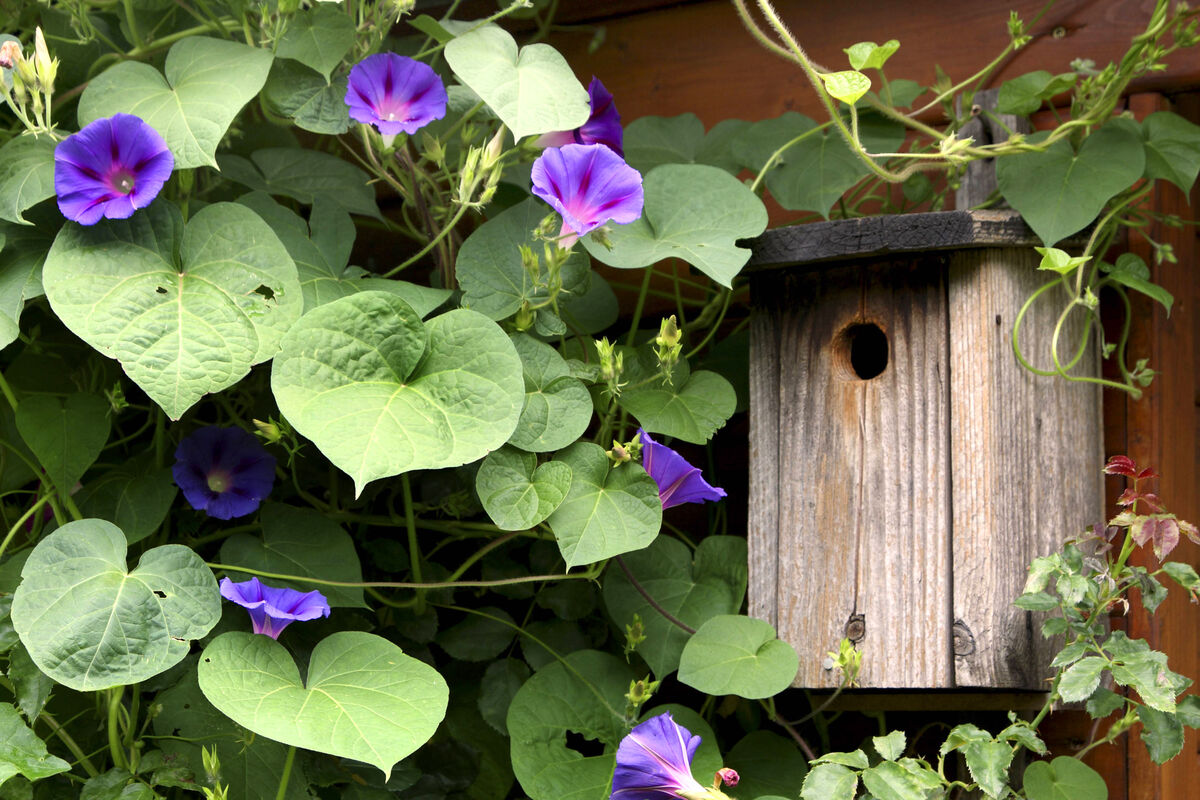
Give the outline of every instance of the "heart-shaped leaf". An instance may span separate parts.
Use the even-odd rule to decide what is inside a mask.
[[[795,797],[795,787],[802,785],[808,770],[807,762],[794,742],[766,730],[757,730],[749,733],[730,749],[725,757],[725,764],[737,771],[740,777],[739,787],[744,787],[744,797],[761,799],[765,796]]]
[[[510,340],[495,323],[472,311],[457,309],[424,323],[404,300],[381,292],[362,292],[325,304],[305,315],[286,335],[272,369],[272,388],[281,412],[335,464],[353,478],[358,493],[369,481],[413,470],[457,466],[477,460],[503,444],[515,429],[524,399],[520,361]]]
[[[351,537],[334,521],[311,509],[293,507],[279,503],[263,504],[260,514],[262,538],[246,534],[236,534],[223,544],[220,551],[220,563],[246,567],[261,571],[312,577],[330,581],[362,582],[361,565]],[[332,606],[364,606],[362,588],[321,585],[303,582],[273,581],[300,591],[320,590]]]
[[[48,135],[37,136],[23,135],[10,140],[0,148],[0,218],[16,223],[29,224],[22,215],[25,210],[55,194],[54,183],[54,159],[55,141]]]
[[[1061,755],[1050,762],[1038,761],[1031,763],[1026,769],[1023,780],[1024,788],[1029,800],[1107,800],[1108,791],[1103,777],[1090,767],[1077,759]]]
[[[506,722],[510,738],[513,770],[525,793],[533,800],[600,800],[608,790],[615,764],[615,749],[626,732],[623,712],[626,702],[624,696],[634,675],[625,662],[609,654],[582,649],[565,657],[565,663],[555,660],[538,670],[518,691],[509,708]],[[568,745],[568,732],[599,741],[607,750],[605,754],[585,756]]]
[[[857,70],[872,69],[881,70],[888,59],[900,48],[899,40],[892,39],[880,45],[870,41],[857,43],[844,50],[853,69]]]
[[[330,135],[337,135],[348,131],[353,125],[345,99],[348,83],[347,75],[336,76],[328,80],[316,71],[298,62],[280,57],[273,64],[262,94],[263,98],[278,115],[289,117],[300,129]]]
[[[522,265],[521,246],[529,246],[535,254],[541,253],[541,244],[534,239],[532,232],[550,212],[546,206],[533,198],[529,198],[486,222],[472,233],[463,244],[457,256],[455,270],[464,294],[463,305],[496,320],[502,320],[517,312],[525,302],[534,307],[549,300],[544,267],[540,281],[536,280]],[[590,265],[585,253],[575,250],[561,268],[562,288],[569,293],[585,288]]]
[[[571,468],[563,462],[553,461],[538,466],[536,455],[505,447],[490,454],[483,462],[476,476],[476,490],[485,510],[499,528],[506,530],[527,530],[544,520],[561,504],[571,485]]]
[[[522,361],[526,395],[519,422],[508,443],[515,447],[532,452],[547,452],[564,448],[576,440],[583,434],[591,420],[593,412],[592,398],[584,384],[572,376],[566,362],[553,348],[526,335],[513,336],[513,343]]]
[[[787,643],[777,638],[773,627],[765,621],[740,615],[724,615],[711,618],[698,629],[685,646],[680,659],[678,676],[680,681],[702,692],[714,695],[733,694],[750,699],[770,697],[786,689],[795,677],[799,662],[795,650]]]
[[[108,438],[110,405],[101,396],[85,393],[77,393],[64,397],[29,395],[23,398],[16,412],[16,424],[22,438],[33,452],[48,475],[61,492],[70,493],[88,468],[95,462]]]
[[[324,639],[313,648],[304,682],[288,650],[270,637],[239,632],[225,633],[213,640],[202,653],[198,670],[199,686],[211,704],[246,729],[279,742],[371,764],[388,776],[394,764],[430,739],[445,715],[448,698],[447,684],[433,668],[410,656],[382,637],[359,631],[340,631]]]
[[[517,140],[529,135],[574,129],[586,122],[590,113],[589,95],[559,52],[548,45],[532,44],[520,49],[511,35],[499,27],[488,25],[457,37],[445,46],[446,61],[461,82],[477,93],[509,128]]]
[[[728,421],[736,409],[737,397],[732,385],[721,375],[708,371],[689,372],[685,362],[681,361],[673,373],[672,382],[668,383],[660,377],[653,350],[647,346],[641,350],[635,360],[626,359],[630,367],[625,379],[632,385],[618,397],[619,405],[635,417],[647,431],[677,438],[696,444],[703,444]]]
[[[723,120],[706,133],[702,122],[695,114],[686,113],[673,117],[643,116],[633,121],[625,128],[623,146],[627,163],[644,174],[661,164],[676,163],[698,163],[716,166],[735,174],[741,169],[732,153],[733,142],[749,127],[751,123],[734,119]]]
[[[1064,73],[1056,76],[1046,71],[1035,71],[1004,82],[1001,86],[998,94],[997,109],[1001,113],[1025,116],[1036,112],[1044,102],[1057,94],[1071,90],[1077,79],[1076,73]]]
[[[761,234],[767,223],[767,212],[761,201],[738,179],[721,169],[704,165],[667,164],[654,169],[646,175],[643,183],[645,202],[642,218],[629,224],[614,226],[610,235],[611,250],[587,237],[583,243],[593,257],[608,265],[621,268],[641,268],[670,257],[678,257],[727,288],[749,258],[750,249],[737,246],[736,240]]]
[[[1001,195],[1014,207],[1048,247],[1082,229],[1095,220],[1110,198],[1130,186],[1142,176],[1145,162],[1140,129],[1130,120],[1114,119],[1091,134],[1076,152],[1065,138],[1053,144],[1045,151],[1022,153],[996,161],[997,182]],[[1047,134],[1036,134],[1028,140],[1036,143]]]
[[[219,161],[220,169],[225,177],[251,189],[292,198],[304,204],[312,205],[317,197],[324,196],[339,204],[351,213],[382,218],[375,200],[375,191],[366,173],[349,162],[328,153],[294,147],[277,147],[256,150],[248,160],[239,156],[221,154]]]
[[[67,327],[106,356],[118,359],[129,376],[174,420],[206,394],[228,388],[247,374],[251,366],[273,357],[282,336],[300,314],[303,301],[294,263],[270,227],[250,209],[235,203],[216,203],[199,210],[185,226],[178,208],[160,200],[127,220],[107,221],[94,226],[64,225],[47,257],[42,278],[50,304]]]
[[[0,703],[0,785],[19,773],[32,782],[70,770],[72,766],[60,758],[49,754],[43,741],[27,727],[15,708],[7,703]]]
[[[1146,159],[1144,176],[1148,179],[1162,178],[1171,182],[1185,192],[1189,192],[1200,171],[1200,127],[1177,114],[1168,112],[1155,112],[1146,117],[1140,124],[1145,143]]]
[[[41,225],[17,225],[0,220],[0,348],[5,347],[16,339],[19,333],[19,320],[26,301],[42,295],[41,274],[46,254],[52,244],[54,229],[47,230]]]
[[[147,550],[131,573],[126,564],[127,543],[124,534],[112,524],[96,519],[85,519],[65,524],[38,543],[22,568],[22,581],[13,598],[12,622],[34,661],[42,671],[62,684],[79,691],[91,691],[137,683],[168,669],[187,656],[192,640],[205,636],[220,618],[220,598],[213,573],[191,549],[181,545],[166,545]]]
[[[165,77],[149,64],[128,60],[110,68],[90,81],[80,98],[78,116],[80,125],[121,112],[137,115],[162,135],[175,158],[175,169],[217,165],[214,152],[237,113],[264,85],[272,60],[271,52],[232,41],[191,36],[174,44],[169,51],[164,66]]]
[[[626,463],[614,467],[601,447],[588,442],[578,442],[557,455],[556,460],[567,464],[572,469],[572,482],[567,496],[548,521],[568,568],[591,563],[650,545],[657,535],[661,526],[662,508],[657,485],[638,464]]]
[[[94,479],[90,479],[76,498],[83,515],[111,521],[123,530],[130,545],[140,541],[155,532],[166,516],[178,491],[170,467],[156,467],[145,457],[122,463]]]
[[[325,303],[362,291],[385,291],[396,295],[406,302],[423,318],[445,302],[451,294],[449,290],[433,288],[398,280],[380,278],[358,267],[347,266],[356,234],[356,229],[347,211],[338,204],[321,194],[313,200],[311,213],[307,222],[293,211],[278,203],[264,192],[256,191],[242,196],[238,202],[251,208],[271,226],[296,264],[304,299],[305,312]]]
[[[821,73],[821,77],[827,92],[833,97],[851,106],[871,89],[871,81],[867,76],[855,70],[848,70],[830,73]]]
[[[334,68],[338,66],[354,44],[356,35],[355,24],[343,9],[335,5],[319,5],[292,16],[285,32],[277,41],[275,49],[276,56],[295,60],[316,71],[327,79]]]
[[[661,536],[646,548],[622,556],[625,567],[657,605],[694,630],[714,616],[737,613],[741,606],[747,580],[747,553],[745,539],[728,536],[710,536],[702,540],[694,556],[681,541]],[[631,623],[635,614],[641,618],[646,640],[636,648],[659,679],[678,668],[680,655],[690,635],[662,615],[633,585],[623,570],[610,568],[604,578],[603,595],[606,608],[619,629]]]

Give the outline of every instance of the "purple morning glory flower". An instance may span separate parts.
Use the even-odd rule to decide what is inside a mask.
[[[699,469],[693,466],[674,450],[653,440],[643,429],[638,428],[638,438],[642,446],[642,466],[658,485],[661,503],[664,509],[685,503],[715,501],[725,497],[726,493],[723,489],[709,485],[703,478]]]
[[[569,144],[559,148],[548,148],[534,163],[532,169],[532,192],[552,206],[565,219],[562,230],[564,247],[570,246],[579,237],[610,221],[621,223],[633,222],[641,216],[643,205],[642,176],[638,171],[628,166],[620,156],[603,144]]]
[[[175,481],[192,507],[218,519],[226,520],[252,513],[270,492],[274,481],[275,458],[266,451],[254,436],[239,428],[225,428],[212,426],[199,429],[181,441],[175,453],[176,461],[172,470]]]
[[[255,576],[246,582],[234,583],[227,577],[220,582],[220,592],[223,597],[246,608],[250,614],[254,633],[264,634],[276,640],[286,626],[297,620],[309,620],[330,615],[330,608],[326,598],[317,590],[305,593],[289,588],[278,588],[264,585]]]
[[[589,88],[591,113],[587,121],[581,126],[571,131],[563,131],[544,134],[537,139],[535,145],[542,147],[557,147],[568,144],[604,144],[623,157],[623,131],[619,114],[613,101],[613,97],[599,80],[593,76]]]
[[[174,168],[174,159],[164,140],[156,131],[137,116],[120,113],[110,117],[95,120],[58,144],[55,150],[55,188],[59,207],[64,216],[83,225],[93,225],[102,218],[127,219],[138,209],[147,206],[159,193]]]
[[[612,781],[612,792],[610,800],[700,800],[709,796],[709,791],[692,777],[690,763],[702,739],[675,723],[669,711],[638,724],[621,742],[616,755],[616,766]]]
[[[446,116],[447,94],[442,82],[433,69],[424,63],[394,53],[386,52],[366,57],[352,68],[345,97],[350,116],[357,121],[373,125],[385,136],[394,136],[402,132],[411,134],[432,121]]]

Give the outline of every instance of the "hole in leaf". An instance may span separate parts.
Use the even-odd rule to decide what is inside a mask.
[[[164,287],[160,286],[155,289],[156,293],[161,294],[167,294],[168,290]]]
[[[267,300],[272,300],[276,297],[274,291],[269,287],[265,285],[259,285],[254,291],[254,293],[258,294]]]
[[[584,735],[572,731],[568,731],[566,737],[566,743],[568,748],[580,753],[585,757],[591,757],[603,755],[604,751],[604,747],[602,743],[595,739],[585,737]]]
[[[153,590],[153,594],[157,597],[161,599],[166,598],[166,593],[160,590]]]
[[[835,341],[835,357],[846,379],[870,380],[882,374],[888,366],[889,354],[889,344],[885,333],[877,324],[870,322],[853,324],[843,329]]]

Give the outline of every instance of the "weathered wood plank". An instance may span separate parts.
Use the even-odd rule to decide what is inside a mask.
[[[1091,384],[1034,375],[1016,362],[1010,342],[1014,317],[1028,297],[1047,280],[1036,270],[1037,256],[1029,250],[1006,248],[956,252],[950,258],[949,284],[952,507],[956,647],[955,684],[961,687],[1044,689],[1050,660],[1062,641],[1044,639],[1039,631],[1044,614],[1031,614],[1010,605],[1024,585],[1027,564],[1035,557],[1058,551],[1064,540],[1101,519],[1103,500],[1100,388]],[[1046,366],[1049,340],[1066,298],[1065,290],[1044,296],[1026,315],[1021,332],[1021,349],[1032,363]],[[1073,354],[1084,328],[1082,314],[1076,314],[1061,334],[1061,348]],[[1077,369],[1078,374],[1098,374],[1098,352],[1093,336]]]
[[[812,265],[858,257],[904,253],[1000,246],[1037,245],[1042,243],[1014,210],[977,210],[936,212],[878,216],[820,222],[772,229],[749,241],[753,254],[745,269],[746,274],[773,268],[803,269]]]
[[[748,586],[748,614],[777,626],[780,517],[781,494],[779,480],[782,461],[780,452],[781,390],[780,337],[784,310],[770,300],[780,292],[784,278],[781,274],[752,284],[752,302],[756,308],[750,322],[750,350],[754,355],[749,366],[749,388],[754,413],[750,416],[748,508],[755,510],[748,517],[749,574],[755,577]]]
[[[848,266],[816,273],[789,274],[772,290],[758,293],[779,321],[778,444],[778,563],[774,589],[778,631],[802,654],[797,686],[834,687],[837,678],[823,667],[824,654],[848,634],[866,652],[860,682],[868,688],[952,687],[950,648],[948,418],[946,391],[945,293],[943,271],[910,262]],[[845,331],[853,325],[870,323],[885,333],[889,356],[883,373],[867,381],[856,376]],[[771,579],[752,574],[754,609],[765,603]],[[756,378],[751,401],[757,415],[759,395],[771,389]],[[759,480],[756,462],[752,462],[752,485]],[[759,431],[755,442],[767,441],[768,433]]]

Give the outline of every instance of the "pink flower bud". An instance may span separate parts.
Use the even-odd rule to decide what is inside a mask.
[[[740,779],[739,774],[732,768],[725,767],[717,771],[717,775],[726,786],[736,786]]]
[[[6,40],[0,46],[0,68],[12,69],[17,62],[21,60],[22,56],[22,50],[19,42],[12,40]]]

